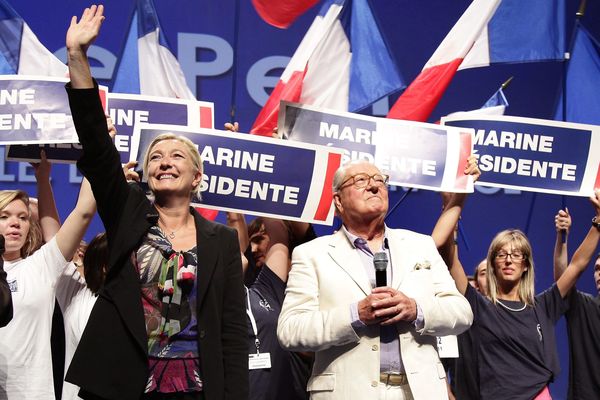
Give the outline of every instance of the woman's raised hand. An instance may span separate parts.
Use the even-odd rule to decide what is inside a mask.
[[[101,25],[105,18],[103,15],[104,9],[103,5],[92,5],[92,6],[84,10],[78,22],[77,16],[73,16],[66,36],[66,46],[69,51],[81,51],[85,53],[89,47],[94,41],[98,35]]]
[[[591,202],[595,210],[597,220],[598,219],[600,219],[600,189],[596,189],[593,194],[590,198],[590,202]]]
[[[555,216],[555,227],[557,232],[564,231],[569,232],[572,221],[568,208],[565,208],[565,210],[559,210]]]
[[[481,172],[478,166],[478,157],[472,154],[468,157],[468,158],[466,166],[464,171],[465,175],[472,175],[473,177],[473,182],[476,182],[479,178],[481,176]]]

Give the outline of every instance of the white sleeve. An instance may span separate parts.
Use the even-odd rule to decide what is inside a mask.
[[[35,268],[35,273],[40,277],[41,281],[45,282],[53,286],[55,285],[59,277],[63,272],[68,263],[62,254],[59,248],[55,238],[53,238],[25,260],[28,268]]]
[[[67,266],[59,277],[57,282],[55,295],[63,314],[75,296],[82,290],[86,288],[85,280],[81,276],[76,266],[73,262],[68,262]]]
[[[277,327],[277,334],[280,344],[286,349],[296,351],[320,351],[335,346],[358,342],[360,339],[351,324],[351,317],[350,304],[341,304],[336,307],[324,310],[321,306],[319,300],[319,285],[314,266],[310,257],[310,248],[300,246],[295,249],[292,256],[292,266],[289,274],[285,296]]]
[[[457,335],[468,329],[471,325],[473,320],[473,316],[471,308],[467,300],[459,293],[446,265],[439,254],[432,239],[428,236],[424,243],[424,250],[431,261],[431,274],[428,274],[432,281],[434,296],[427,295],[415,297],[415,301],[422,309],[424,320],[424,325],[416,331],[422,334],[442,336],[453,335]]]

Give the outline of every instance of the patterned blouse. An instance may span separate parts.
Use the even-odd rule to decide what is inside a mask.
[[[173,251],[171,244],[158,227],[154,225],[148,232],[137,252],[132,255],[133,262],[139,272],[142,294],[142,300],[148,338],[149,376],[145,392],[173,393],[178,392],[195,392],[203,390],[199,370],[199,354],[197,342],[196,295],[196,271],[198,263],[196,248],[185,251]]]

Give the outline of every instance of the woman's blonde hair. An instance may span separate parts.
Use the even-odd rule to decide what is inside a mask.
[[[535,278],[533,257],[530,242],[522,231],[515,229],[501,231],[495,236],[490,245],[487,256],[487,265],[488,271],[487,275],[488,291],[488,295],[495,305],[498,298],[498,284],[495,272],[496,267],[495,260],[496,256],[504,245],[511,244],[512,248],[523,253],[523,262],[526,269],[521,277],[518,288],[519,301],[531,306],[534,306],[535,291],[534,282]]]
[[[40,248],[43,243],[41,228],[38,221],[32,220],[30,207],[29,196],[24,191],[18,190],[4,190],[0,192],[0,211],[5,209],[9,204],[16,200],[22,201],[28,209],[27,219],[30,224],[29,230],[27,233],[25,242],[23,246],[20,250],[20,254],[22,258],[26,258]]]
[[[161,141],[170,140],[176,140],[184,144],[186,150],[189,156],[193,166],[198,172],[203,173],[203,163],[199,152],[196,145],[191,140],[184,136],[171,133],[163,133],[154,138],[148,147],[144,157],[143,168],[143,172],[144,176],[148,177],[148,165],[150,160],[149,157],[154,146]],[[199,195],[201,185],[201,181],[192,191],[191,194]]]

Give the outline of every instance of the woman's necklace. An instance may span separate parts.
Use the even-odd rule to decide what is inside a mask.
[[[189,218],[189,213],[181,226],[173,230],[170,231],[172,232],[168,234],[160,227],[160,223],[159,226],[158,226],[165,236],[172,240],[176,237],[176,233],[180,230],[185,226],[186,226]],[[166,225],[163,220],[159,217],[159,221],[166,229]]]
[[[523,311],[527,306],[527,304],[525,304],[520,308],[516,309],[508,306],[503,303],[502,302],[500,299],[495,300],[503,307],[508,310],[510,311],[517,312]]]

